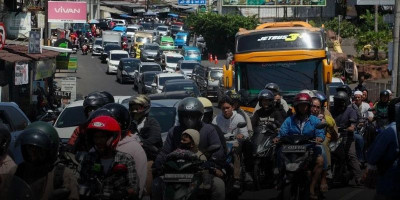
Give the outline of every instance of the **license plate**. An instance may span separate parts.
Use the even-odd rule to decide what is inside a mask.
[[[287,153],[298,153],[305,152],[306,150],[306,146],[302,145],[284,145],[282,148],[282,152]]]
[[[193,177],[194,177],[194,174],[165,174],[163,178],[164,182],[191,182]]]

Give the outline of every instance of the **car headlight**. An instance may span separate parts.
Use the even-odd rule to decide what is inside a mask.
[[[122,70],[122,74],[124,75],[128,75],[128,73],[124,70]]]

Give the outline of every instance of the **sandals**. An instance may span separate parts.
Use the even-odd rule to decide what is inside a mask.
[[[321,184],[320,187],[320,191],[323,192],[327,192],[328,190],[329,189],[327,184]]]

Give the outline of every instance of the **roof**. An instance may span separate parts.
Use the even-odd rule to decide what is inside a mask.
[[[175,35],[188,35],[190,33],[186,32],[179,32]]]
[[[194,84],[194,81],[189,79],[176,79],[172,80],[167,80],[165,83],[165,85],[170,84],[181,84],[190,83]]]
[[[187,50],[195,50],[200,51],[197,47],[189,46],[186,46],[182,47],[182,49]]]
[[[134,58],[121,58],[120,61],[127,61],[132,60],[140,62],[140,59]]]
[[[165,53],[165,56],[179,57],[183,57],[184,56],[178,53],[172,52],[167,52],[169,53]]]
[[[113,28],[113,31],[122,31],[123,32],[127,30],[127,28],[123,26],[117,26]]]
[[[161,73],[157,75],[157,76],[161,78],[162,77],[184,77],[184,75],[180,73]]]
[[[159,44],[157,43],[146,43],[142,45],[146,46],[159,46]]]
[[[75,101],[67,105],[69,106],[66,107],[74,107],[83,106],[83,100],[77,100],[79,101]]]
[[[142,73],[144,74],[142,75],[153,74],[158,74],[163,72],[159,71],[147,71]]]
[[[154,62],[142,62],[142,66],[145,65],[158,65],[159,67],[159,64]]]
[[[110,54],[128,54],[128,52],[124,50],[112,50],[111,49]]]
[[[19,56],[21,55],[11,53],[5,50],[0,50],[0,60],[2,60],[13,63],[15,62],[22,61],[29,61],[33,59],[31,59],[23,56]]]
[[[102,10],[110,13],[121,14],[127,14],[127,13],[122,11],[118,9],[105,6],[100,6],[100,10]]]
[[[164,92],[156,94],[151,94],[148,96],[151,100],[152,105],[154,101],[157,100],[165,99],[166,100],[178,99],[183,99],[187,97],[196,97],[192,92],[186,91],[174,91],[170,92]]]
[[[190,63],[199,64],[200,65],[199,61],[195,60],[181,60],[177,63],[181,62],[179,63]]]
[[[156,100],[152,100],[151,103],[151,107],[177,107],[179,103],[182,100],[178,99],[160,99]]]
[[[48,50],[42,49],[42,53],[40,54],[29,54],[28,51],[28,46],[18,45],[9,45],[5,47],[4,48],[2,51],[7,51],[12,54],[5,57],[11,56],[15,58],[4,58],[4,54],[3,56],[4,60],[11,62],[16,62],[13,60],[20,61],[39,60],[54,58],[59,55],[59,52]],[[19,60],[24,58],[20,58],[22,57],[26,57],[29,59]],[[19,55],[21,57],[15,57],[14,55]]]

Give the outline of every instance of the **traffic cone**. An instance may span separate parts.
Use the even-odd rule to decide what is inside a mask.
[[[212,54],[209,53],[209,62],[212,62],[213,61],[213,57]]]
[[[215,57],[215,64],[218,64],[218,59],[216,54]]]

